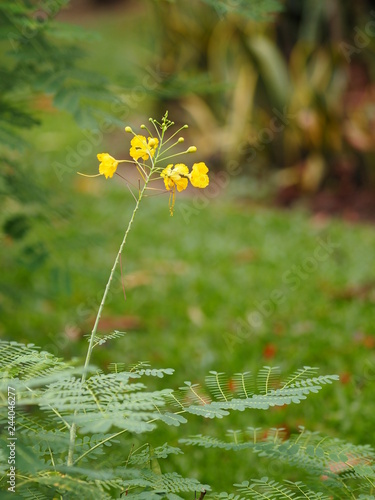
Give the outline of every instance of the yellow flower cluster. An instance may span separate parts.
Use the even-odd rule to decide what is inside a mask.
[[[163,142],[165,130],[174,123],[167,120],[167,112],[161,124],[151,119],[150,120],[155,126],[159,139],[151,136],[147,138],[142,135],[136,135],[129,126],[124,129],[135,136],[131,140],[129,153],[132,160],[117,160],[108,153],[101,153],[97,155],[99,162],[99,176],[104,175],[106,179],[113,177],[119,164],[125,162],[135,164],[142,178],[146,183],[158,176],[164,180],[166,190],[170,192],[170,210],[173,215],[173,210],[176,190],[180,192],[186,189],[190,180],[191,185],[198,188],[204,188],[209,185],[208,168],[204,162],[194,163],[191,170],[184,163],[169,164],[164,169],[158,166],[158,162],[186,153],[193,153],[197,150],[195,146],[190,146],[186,151],[178,153],[165,157],[165,152],[169,150],[174,146],[185,140],[181,137],[173,144],[165,149],[165,145],[171,138]],[[145,163],[139,162],[140,159],[144,161],[150,159],[151,166]],[[158,131],[156,124],[162,128],[162,134]],[[176,137],[177,132],[170,137]],[[140,127],[146,129],[144,125]]]
[[[161,176],[164,180],[165,186],[167,190],[172,190],[176,188],[180,192],[186,189],[188,185],[188,179],[194,187],[201,188],[207,187],[209,183],[208,167],[202,162],[194,164],[190,173],[188,167],[184,164],[169,165],[161,172]]]

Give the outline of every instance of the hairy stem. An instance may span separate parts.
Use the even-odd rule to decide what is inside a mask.
[[[129,233],[131,229],[135,216],[137,212],[144,193],[151,176],[151,174],[146,177],[144,185],[139,194],[137,201],[130,219],[121,244],[112,268],[98,311],[91,334],[81,380],[81,387],[86,380],[87,373],[94,345],[95,338],[98,326],[106,300],[110,289],[115,271],[118,264],[124,247]],[[74,452],[77,429],[76,423],[72,422],[70,429],[70,433],[69,448],[67,462],[67,466],[72,466],[74,462],[73,458]],[[75,410],[74,417],[78,414]]]

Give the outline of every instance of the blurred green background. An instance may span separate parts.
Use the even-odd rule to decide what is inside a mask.
[[[126,124],[136,129],[150,117],[160,118],[167,108],[176,125],[190,124],[185,139],[199,148],[195,158],[206,162],[212,172],[211,185],[204,194],[188,191],[177,198],[174,218],[169,217],[168,195],[149,197],[144,202],[123,255],[126,301],[119,273],[100,325],[100,332],[127,331],[126,337],[109,343],[96,351],[93,362],[105,370],[112,361],[130,364],[146,360],[155,366],[175,368],[175,377],[157,384],[178,387],[185,380],[201,382],[210,369],[231,373],[278,365],[284,374],[305,365],[319,366],[322,373],[338,373],[341,381],[298,406],[236,415],[222,423],[196,419],[178,431],[162,428],[147,438],[154,446],[199,432],[221,436],[227,429],[281,426],[293,432],[299,425],[364,444],[372,440],[374,421],[375,342],[374,191],[374,47],[375,25],[374,2],[305,1],[267,2],[272,14],[262,14],[261,2],[165,1],[94,2],[70,1],[58,15],[39,3],[39,14],[56,24],[32,37],[1,36],[2,75],[20,75],[19,81],[2,79],[1,170],[1,244],[2,278],[0,287],[1,337],[35,344],[61,357],[82,357],[104,287],[134,203],[122,179],[109,181],[79,177],[76,171],[92,174],[97,172],[97,153],[106,151],[119,158],[127,158],[130,138],[122,130]],[[264,474],[286,476],[281,466],[253,458],[191,449],[167,466],[226,490],[233,482]],[[59,49],[52,56],[41,36]],[[137,184],[137,177],[122,167],[120,172]],[[77,28],[60,28],[60,22],[68,22]],[[27,2],[34,16],[36,3]],[[217,461],[224,465],[218,478]],[[25,52],[11,42],[25,44]]]

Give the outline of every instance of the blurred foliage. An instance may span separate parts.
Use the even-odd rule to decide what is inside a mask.
[[[372,164],[374,160],[374,77],[373,71],[374,45],[374,16],[370,12],[371,2],[354,3],[333,1],[287,0],[284,4],[284,11],[276,17],[274,23],[254,21],[253,2],[247,2],[248,11],[241,2],[232,2],[235,8],[215,11],[210,2],[171,2],[156,0],[152,2],[157,13],[158,36],[160,64],[168,79],[183,78],[186,86],[204,74],[212,85],[224,85],[224,91],[211,97],[206,93],[193,91],[187,98],[168,100],[168,107],[174,105],[181,115],[188,113],[198,130],[196,141],[198,147],[204,150],[213,163],[220,153],[219,164],[232,168],[234,163],[257,177],[281,169],[276,178],[278,187],[285,192],[285,203],[302,193],[311,193],[323,187],[332,187],[345,195],[354,186],[374,185],[375,179]]]
[[[5,236],[11,240],[23,240],[39,219],[48,222],[45,212],[46,205],[60,213],[66,212],[43,185],[37,182],[25,159],[25,150],[31,146],[24,137],[31,127],[39,125],[43,111],[57,109],[71,113],[80,126],[86,128],[98,127],[105,121],[116,122],[116,118],[106,108],[108,104],[118,102],[118,98],[110,91],[106,75],[93,71],[85,70],[80,66],[84,53],[79,44],[93,37],[80,28],[55,21],[56,16],[62,8],[68,4],[68,0],[44,1],[17,0],[0,2],[0,50],[1,56],[0,75],[0,152],[1,178],[0,191],[2,195],[0,223]],[[29,263],[29,269],[38,268],[49,254],[41,240],[23,244],[21,260]]]
[[[108,89],[108,81],[103,73],[85,70],[79,67],[84,54],[79,42],[93,37],[79,27],[58,22],[54,19],[62,7],[68,4],[69,0],[59,0],[53,3],[22,0],[15,3],[7,1],[0,3],[0,13],[2,25],[1,36],[2,59],[1,74],[1,141],[14,149],[19,149],[22,137],[18,132],[18,128],[26,128],[39,123],[37,116],[38,105],[52,106],[70,112],[81,126],[87,128],[98,125],[98,118],[109,118],[101,108],[99,103],[112,102],[117,99]],[[49,102],[40,103],[36,100],[44,95],[49,96]]]

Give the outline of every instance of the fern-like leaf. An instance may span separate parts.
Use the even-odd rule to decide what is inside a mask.
[[[61,371],[68,368],[68,365],[60,359],[45,351],[40,351],[37,347],[32,344],[25,345],[15,342],[0,341],[0,378],[6,380],[19,378],[23,380],[29,380],[38,377],[43,377],[57,371]]]
[[[206,376],[206,384],[209,389],[216,399],[220,401],[228,401],[230,398],[230,394],[228,377],[223,373],[219,373],[215,371],[210,371],[210,376]]]
[[[213,437],[200,434],[195,436],[191,436],[188,438],[178,440],[181,444],[198,446],[206,448],[217,448],[221,449],[238,451],[244,449],[253,448],[255,443],[248,441],[250,442],[235,443],[237,442],[226,442]]]
[[[95,335],[94,338],[93,344],[93,348],[99,345],[102,345],[111,340],[123,337],[126,333],[127,332],[122,332],[115,330],[115,331],[109,334],[107,334],[103,336]],[[90,334],[85,337],[87,337],[87,341],[89,342],[91,338],[91,334]]]
[[[303,368],[299,369],[290,375],[283,381],[281,383],[281,389],[285,389],[288,387],[296,387],[295,384],[299,383],[303,380],[311,379],[315,376],[319,369],[315,367],[304,366]]]
[[[228,387],[227,379],[221,374],[214,372],[208,378],[209,388],[213,390],[218,400],[212,400],[211,395],[197,384],[185,382],[185,387],[181,388],[180,393],[173,393],[174,404],[180,406],[181,410],[208,418],[223,417],[231,410],[243,411],[247,409],[261,409],[266,410],[271,407],[287,405],[293,403],[298,404],[310,394],[319,392],[323,385],[329,384],[338,379],[337,375],[327,375],[308,379],[301,376],[293,375],[293,380],[290,384],[286,383],[280,388],[280,383],[277,370],[265,366],[259,373],[257,378],[258,388],[261,394],[250,394],[246,387],[234,393],[234,397],[231,397]],[[235,379],[241,382],[241,374],[237,374]],[[242,380],[245,380],[245,373]]]
[[[155,474],[151,469],[146,469],[140,472],[140,477],[126,482],[129,488],[140,487],[145,488],[149,488],[163,497],[168,493],[193,492],[204,490],[209,491],[210,489],[209,485],[201,484],[197,479],[185,478],[176,473]]]
[[[232,380],[234,384],[234,391],[238,397],[243,398],[248,398],[254,393],[255,387],[254,379],[251,372],[245,372],[243,373],[237,373],[233,375]]]
[[[259,372],[257,378],[257,390],[262,394],[266,395],[272,390],[279,385],[279,377],[280,371],[278,367],[272,367],[264,366]]]
[[[257,499],[282,500],[280,499],[295,500],[307,499],[312,500],[329,500],[330,496],[326,496],[321,492],[317,492],[310,490],[301,483],[286,482],[287,486],[285,484],[271,480],[267,477],[264,477],[258,480],[252,480],[252,482],[246,481],[240,484],[236,484],[234,485],[239,493],[245,497]]]
[[[317,433],[311,433],[302,428],[300,434],[292,435],[288,440],[276,439],[269,440],[265,442],[256,444],[255,451],[262,456],[271,457],[278,460],[287,462],[292,465],[304,469],[315,476],[324,475],[335,481],[341,481],[339,475],[347,471],[356,473],[356,466],[362,472],[370,472],[369,465],[372,470],[375,459],[375,451],[369,446],[359,446],[334,438],[323,437]],[[356,477],[361,477],[360,473]]]
[[[131,455],[128,461],[129,465],[145,466],[153,460],[164,459],[173,454],[177,455],[180,454],[184,454],[180,448],[170,446],[166,443],[158,448],[152,448],[148,443],[144,447]]]

